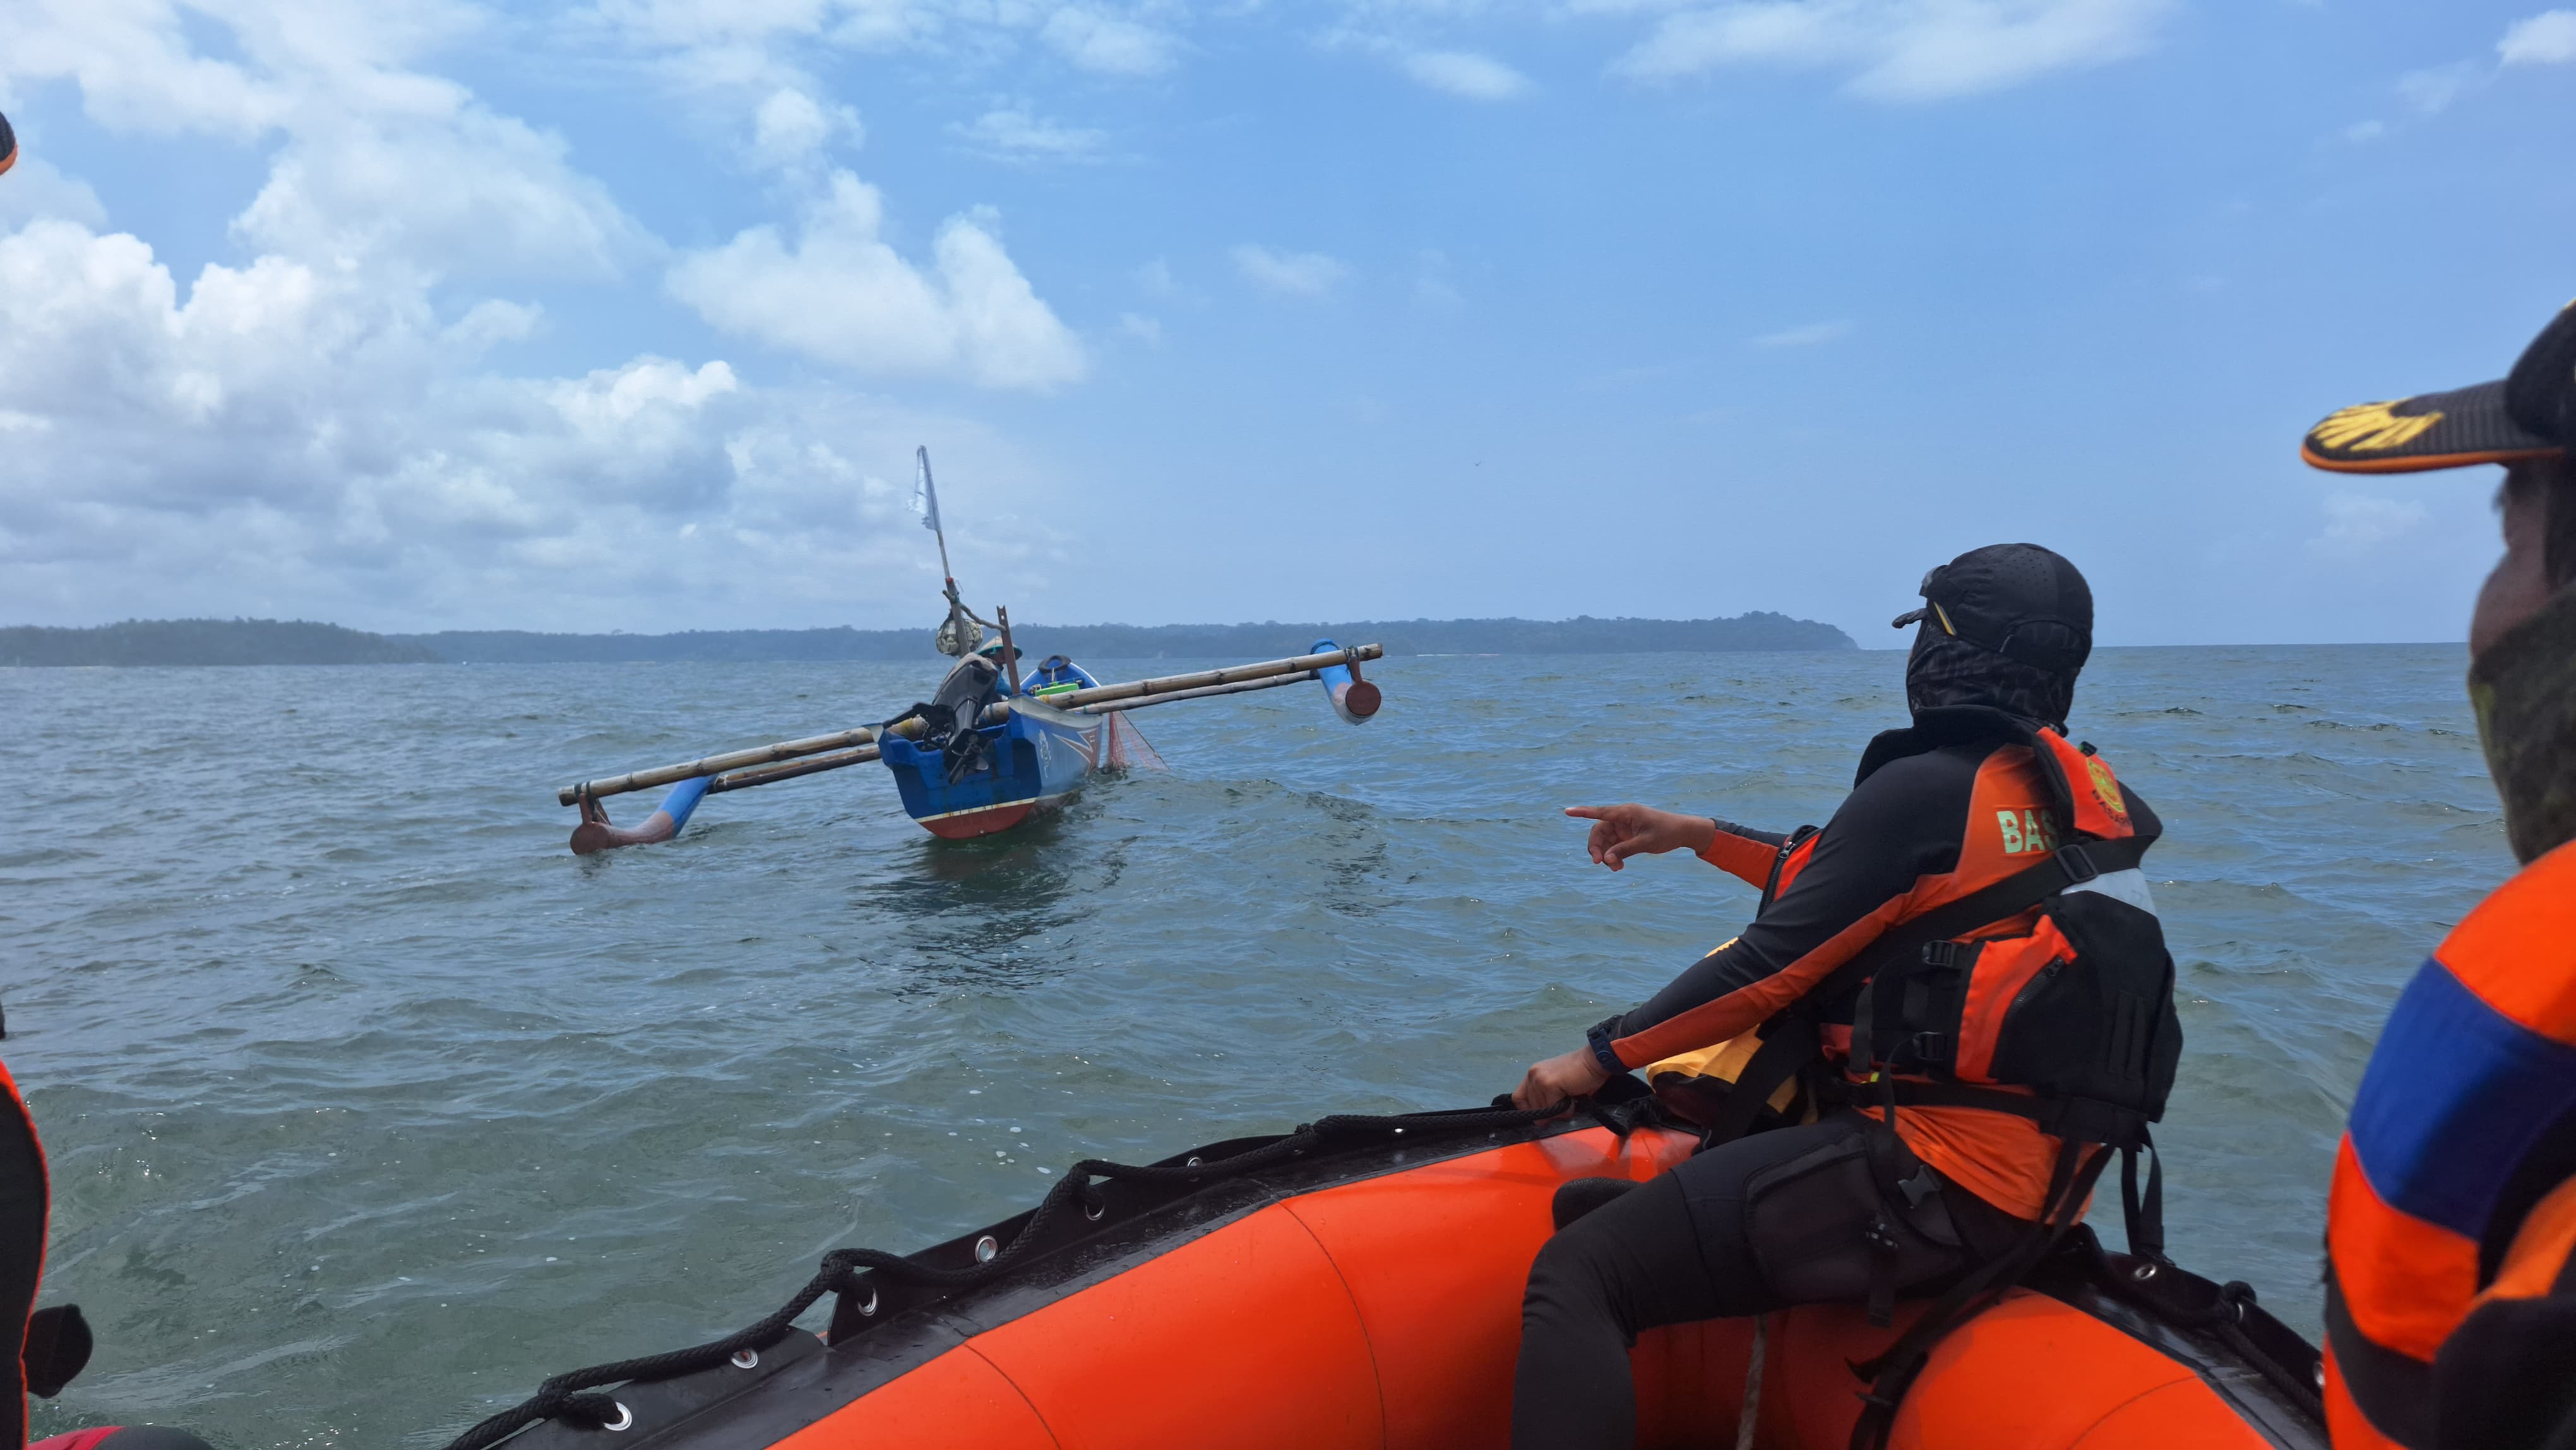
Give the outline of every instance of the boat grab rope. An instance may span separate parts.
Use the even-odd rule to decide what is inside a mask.
[[[895,1282],[952,1290],[975,1288],[1009,1273],[1024,1248],[1044,1241],[1046,1228],[1078,1200],[1086,1214],[1101,1207],[1094,1179],[1153,1184],[1208,1184],[1268,1169],[1337,1143],[1356,1139],[1443,1135],[1524,1127],[1577,1110],[1624,1137],[1634,1125],[1633,1119],[1587,1098],[1536,1110],[1510,1109],[1501,1097],[1493,1108],[1397,1115],[1334,1115],[1323,1117],[1273,1141],[1225,1157],[1174,1164],[1128,1165],[1093,1159],[1078,1162],[1052,1187],[1022,1228],[992,1258],[967,1267],[943,1268],[877,1249],[847,1248],[828,1251],[814,1277],[778,1310],[734,1334],[692,1347],[585,1368],[548,1378],[528,1400],[472,1426],[445,1450],[486,1450],[531,1425],[548,1420],[595,1429],[616,1423],[623,1412],[612,1396],[591,1392],[610,1385],[664,1380],[717,1367],[743,1351],[765,1350],[787,1336],[797,1319],[827,1294],[860,1293],[859,1272],[866,1269]]]

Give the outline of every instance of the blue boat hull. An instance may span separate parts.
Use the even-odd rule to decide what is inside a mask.
[[[1075,789],[1099,766],[1104,718],[1065,712],[1024,699],[1011,701],[1011,715],[1001,723],[980,728],[988,749],[988,765],[951,784],[946,777],[946,763],[940,751],[923,749],[904,737],[889,735],[880,744],[880,760],[894,776],[906,813],[935,835],[954,840],[989,834],[1014,826],[1036,810],[1049,808]]]

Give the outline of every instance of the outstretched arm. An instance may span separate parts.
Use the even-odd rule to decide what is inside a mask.
[[[1721,1042],[1750,1029],[1797,998],[1885,927],[1920,880],[1955,869],[1978,760],[1939,751],[1892,763],[1857,787],[1819,837],[1802,873],[1738,936],[1696,963],[1646,1004],[1598,1026],[1584,1046],[1531,1066],[1515,1096],[1523,1107],[1536,1108],[1593,1090],[1614,1071],[1634,1069],[1678,1052]],[[1766,878],[1774,854],[1766,849],[1761,865]]]
[[[1759,888],[1765,886],[1784,836],[1706,817],[1685,815],[1629,803],[1611,806],[1566,808],[1566,816],[1594,821],[1585,846],[1592,860],[1614,871],[1621,870],[1626,857],[1685,849]]]

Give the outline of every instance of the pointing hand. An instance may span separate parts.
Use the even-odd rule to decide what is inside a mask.
[[[1710,818],[1682,815],[1629,803],[1603,807],[1566,807],[1566,816],[1595,821],[1585,844],[1592,860],[1614,871],[1622,870],[1624,860],[1633,855],[1665,853],[1676,849],[1698,851],[1715,841],[1716,825]]]

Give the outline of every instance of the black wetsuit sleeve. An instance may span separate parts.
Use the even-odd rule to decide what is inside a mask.
[[[1762,830],[1746,826],[1720,818],[1711,818],[1719,833],[1758,843],[1776,849],[1787,841],[1788,837],[1785,833]]]
[[[1988,748],[1948,747],[1891,762],[1873,773],[1851,792],[1818,837],[1811,856],[1789,887],[1736,938],[1691,966],[1649,1001],[1623,1016],[1610,1035],[1629,1037],[1772,976],[1891,900],[1912,890],[1921,878],[1956,869],[1976,774]]]

